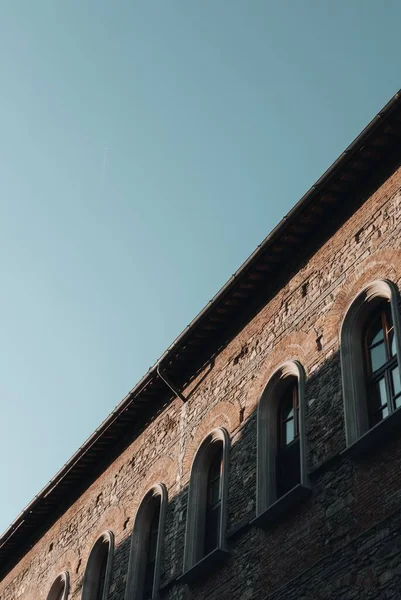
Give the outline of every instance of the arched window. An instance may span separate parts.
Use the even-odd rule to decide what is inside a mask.
[[[114,550],[114,537],[111,531],[107,531],[99,537],[91,551],[85,571],[83,587],[82,600],[107,600],[109,586],[110,582],[113,556]]]
[[[159,534],[160,510],[160,498],[155,504],[155,510],[150,524],[149,531],[146,542],[144,546],[146,555],[145,561],[144,578],[144,587],[143,600],[150,600],[153,598],[154,580],[157,552],[157,545]]]
[[[364,341],[366,379],[368,410],[368,417],[369,427],[373,426],[385,418],[393,411],[401,405],[401,390],[395,338],[390,305],[389,301],[382,301],[368,320],[365,329],[363,343]]]
[[[227,556],[225,536],[226,520],[229,445],[229,435],[225,429],[219,428],[211,432],[203,441],[195,457],[192,465],[189,490],[187,519],[184,560],[184,573],[182,577],[184,581],[190,581],[203,569],[215,564]]]
[[[401,390],[398,360],[399,354],[400,327],[397,303],[397,290],[391,282],[378,280],[368,285],[353,301],[344,319],[341,330],[341,358],[347,446],[351,447],[357,453],[368,448],[374,440],[386,433],[388,425],[377,430],[378,425],[401,406]],[[363,435],[369,432],[369,436]]]
[[[58,576],[53,583],[47,596],[47,600],[67,600],[69,592],[69,574],[65,571]]]
[[[305,376],[303,368],[297,361],[286,363],[275,372],[265,388],[258,407],[257,430],[257,524],[269,525],[311,493],[306,474],[305,431],[304,420],[304,386]]]
[[[285,494],[300,482],[300,455],[299,432],[299,402],[298,381],[296,377],[289,377],[287,387],[283,392],[279,401],[278,414],[278,444],[276,460],[276,493],[278,498]]]
[[[222,444],[216,444],[215,454],[210,463],[208,472],[206,492],[206,499],[204,537],[204,545],[203,554],[207,555],[213,550],[218,547],[219,529],[221,514],[221,480],[223,457],[223,449]]]
[[[159,591],[161,562],[163,546],[165,517],[168,496],[166,487],[162,484],[158,484],[149,491],[142,501],[136,516],[132,536],[130,558],[125,596],[126,600],[152,600],[158,597]]]

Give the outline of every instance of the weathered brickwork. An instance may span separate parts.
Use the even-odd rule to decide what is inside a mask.
[[[91,548],[101,533],[109,528],[115,535],[115,552],[109,600],[123,600],[134,517],[142,498],[155,483],[165,483],[168,493],[160,598],[167,600],[194,599],[201,600],[308,599],[401,598],[401,439],[391,439],[357,462],[341,454],[346,446],[339,351],[339,330],[348,306],[365,284],[376,279],[388,279],[401,287],[401,169],[395,172],[298,271],[271,301],[255,316],[183,394],[190,395],[187,404],[176,398],[57,521],[0,583],[0,600],[45,600],[54,578],[64,569],[70,573],[70,600],[81,599],[84,570]],[[286,360],[298,360],[305,369],[306,432],[307,466],[313,490],[311,497],[267,533],[250,522],[255,517],[256,495],[256,415],[259,398],[274,371]],[[227,532],[230,559],[191,588],[175,580],[182,572],[189,481],[192,461],[202,440],[214,427],[225,427],[231,438]]]

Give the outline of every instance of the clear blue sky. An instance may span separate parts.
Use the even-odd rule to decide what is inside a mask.
[[[276,224],[400,87],[401,4],[395,1],[345,0],[153,0],[70,0],[14,0],[0,5],[0,232],[1,290],[0,465],[1,471],[0,530],[4,530],[89,435]]]

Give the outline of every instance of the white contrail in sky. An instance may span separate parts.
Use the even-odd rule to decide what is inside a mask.
[[[104,184],[105,174],[107,163],[107,153],[108,149],[109,148],[105,147],[104,152],[102,167],[101,174],[101,188],[103,188]]]

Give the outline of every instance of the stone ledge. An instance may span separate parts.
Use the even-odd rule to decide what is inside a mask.
[[[316,466],[315,466],[308,471],[308,477],[312,479],[319,476],[323,473],[335,467],[336,463],[340,461],[342,456],[342,451],[338,451],[328,458],[324,460]]]
[[[276,525],[278,521],[282,519],[294,508],[306,500],[312,494],[312,489],[308,485],[302,484],[297,484],[297,485],[267,508],[267,509],[251,521],[251,524],[255,525],[264,529],[270,529]]]
[[[234,539],[239,535],[240,535],[251,526],[251,519],[249,515],[242,519],[230,528],[227,533],[227,539]]]
[[[395,434],[395,430],[401,423],[401,407],[400,407],[365,433],[357,440],[341,452],[341,455],[355,459],[361,458],[379,445],[385,442],[386,439]]]
[[[205,573],[209,573],[216,568],[220,564],[226,561],[230,555],[228,551],[222,548],[216,548],[204,557],[193,566],[176,579],[177,583],[185,583],[191,585],[198,581]]]
[[[172,576],[171,578],[165,581],[160,585],[159,590],[159,591],[163,593],[169,591],[177,582],[177,578],[176,576]]]

